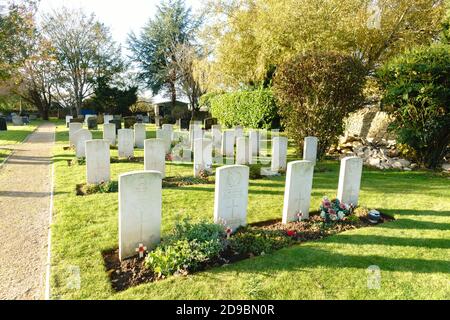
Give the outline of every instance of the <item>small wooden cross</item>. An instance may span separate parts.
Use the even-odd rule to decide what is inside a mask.
[[[139,253],[139,258],[143,258],[144,254],[147,250],[147,249],[146,245],[145,247],[142,243],[138,245],[140,246],[134,250]]]

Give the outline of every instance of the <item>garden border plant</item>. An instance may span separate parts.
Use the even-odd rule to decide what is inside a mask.
[[[197,222],[193,223],[189,217],[180,218],[173,230],[154,250],[149,252],[146,257],[141,258],[138,256],[119,262],[118,253],[116,249],[103,252],[104,261],[113,289],[118,292],[143,283],[161,280],[174,275],[185,275],[236,262],[253,257],[268,254],[278,250],[301,242],[318,240],[348,230],[365,227],[372,226],[367,216],[368,211],[363,208],[355,210],[349,210],[350,206],[340,203],[335,199],[331,201],[324,197],[321,206],[321,212],[311,213],[309,220],[301,220],[282,225],[281,220],[275,220],[255,223],[239,228],[233,235],[226,224],[216,224],[204,222]],[[339,219],[329,219],[323,217],[324,208],[327,207],[326,203],[330,204],[329,208],[332,208],[334,203],[339,209]],[[383,214],[380,223],[392,221],[393,217]]]

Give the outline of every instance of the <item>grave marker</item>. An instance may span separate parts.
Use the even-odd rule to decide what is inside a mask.
[[[318,139],[317,137],[306,137],[304,140],[303,160],[307,160],[313,162],[315,165],[317,157]]]
[[[241,226],[245,226],[247,222],[248,191],[249,179],[249,166],[233,165],[231,166],[225,166],[221,167],[216,170],[215,196],[214,211],[214,219],[215,223],[223,224],[227,227],[229,227],[234,231]]]
[[[342,202],[356,206],[358,205],[363,164],[363,160],[358,157],[346,157],[341,160],[341,165],[340,170],[338,190],[337,198]]]
[[[121,261],[136,254],[136,249],[142,245],[150,249],[155,247],[160,241],[161,237],[161,224],[162,194],[162,178],[160,172],[156,171],[138,171],[119,175],[119,257]]]
[[[250,154],[249,150],[250,148],[248,139],[244,137],[239,137],[238,139],[237,137],[236,156],[236,164],[239,165],[245,165],[249,164],[250,160],[249,161]]]
[[[194,177],[198,177],[203,169],[211,173],[212,169],[212,140],[208,139],[201,138],[194,141]]]
[[[82,129],[83,126],[82,123],[71,122],[70,124],[69,122],[69,141],[70,145],[76,146],[75,145],[74,136],[75,132],[76,132]]]
[[[134,137],[133,130],[131,129],[120,129],[118,132],[118,153],[119,157],[129,158],[134,156]]]
[[[109,141],[105,140],[89,140],[85,142],[86,154],[86,176],[88,184],[97,184],[110,181],[110,154]]]
[[[144,148],[144,142],[146,138],[146,125],[141,123],[136,123],[134,126],[134,143],[137,148]]]
[[[85,142],[89,140],[92,140],[92,134],[89,130],[85,129],[79,129],[74,135],[74,141],[76,149],[76,157],[78,158],[82,158],[86,156],[86,153]]]
[[[286,170],[287,162],[287,153],[288,139],[285,137],[277,136],[272,138],[272,159],[271,170],[274,172],[278,172],[281,170]]]
[[[147,139],[144,143],[144,171],[156,171],[161,172],[163,179],[165,176],[165,155],[166,157],[165,149],[165,145],[163,140],[159,139]]]
[[[302,161],[298,161],[290,162],[287,167],[285,192],[284,197],[283,215],[282,222],[284,224],[298,220],[297,214],[302,213],[302,219],[309,219],[309,212],[311,195],[314,169],[314,163],[310,161]]]

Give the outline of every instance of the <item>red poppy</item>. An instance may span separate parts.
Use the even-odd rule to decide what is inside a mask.
[[[291,237],[295,236],[296,234],[296,232],[292,230],[288,230],[287,233],[288,236]]]

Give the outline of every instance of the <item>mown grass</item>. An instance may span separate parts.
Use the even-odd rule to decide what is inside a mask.
[[[7,131],[0,131],[0,164],[10,155],[12,151],[10,147],[15,144],[20,143],[43,122],[39,120],[33,120],[30,124],[22,126],[15,126],[8,122]]]
[[[448,177],[430,172],[418,171],[414,172],[382,171],[364,168],[360,204],[394,215],[397,220],[388,224],[346,232],[323,240],[301,244],[267,255],[184,277],[174,277],[158,282],[145,284],[119,293],[113,292],[103,263],[102,252],[118,247],[118,194],[98,194],[81,197],[75,196],[75,185],[85,181],[85,166],[67,166],[67,159],[73,159],[73,151],[64,151],[68,136],[64,126],[58,126],[57,138],[59,142],[54,151],[56,171],[55,198],[52,248],[51,289],[52,299],[446,299],[450,298],[450,181]],[[213,221],[214,185],[195,185],[163,190],[163,235],[169,231],[177,219],[186,214],[204,221]],[[285,177],[274,178],[250,181],[248,220],[252,222],[281,218]],[[311,209],[316,209],[323,195],[334,196],[337,188],[339,165],[335,160],[318,163],[319,170],[315,173]],[[381,289],[369,290],[367,268],[376,264],[381,270]],[[113,163],[111,167],[114,181],[121,173],[144,168],[141,163]],[[192,164],[167,164],[167,175],[192,175]],[[80,287],[71,285],[76,278],[72,270],[80,270]],[[154,128],[148,127],[148,137],[155,137]],[[100,138],[102,133],[96,130],[93,137]],[[136,150],[136,156],[143,156],[142,150]],[[290,149],[290,159],[294,160],[293,149]],[[112,156],[118,152],[112,149]]]

